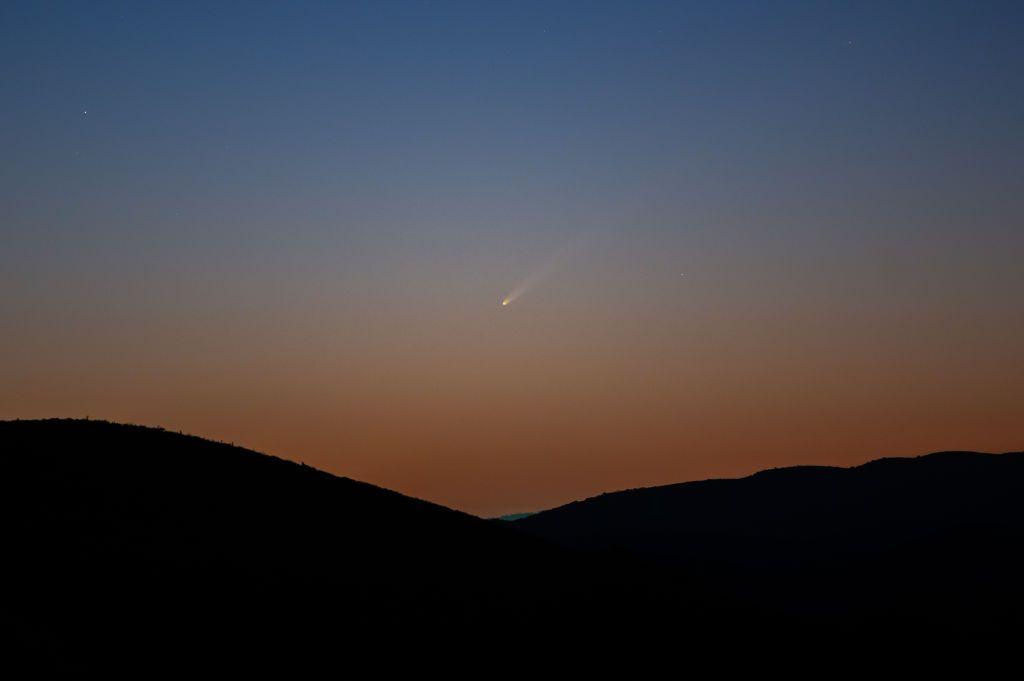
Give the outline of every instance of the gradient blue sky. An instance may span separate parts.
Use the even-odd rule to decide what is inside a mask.
[[[1018,2],[657,2],[63,3],[4,2],[0,21],[0,418],[83,415],[158,424],[241,443],[481,514],[527,510],[614,488],[739,473],[790,463],[846,463],[942,448],[1022,449],[1024,414],[1024,5]],[[541,269],[549,275],[507,309],[501,298]]]

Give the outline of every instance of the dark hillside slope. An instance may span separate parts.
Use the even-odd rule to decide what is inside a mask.
[[[984,626],[1002,617],[1020,619],[1023,589],[1019,575],[1024,563],[1024,453],[996,455],[962,452],[943,452],[915,458],[880,459],[855,468],[803,467],[768,470],[746,478],[702,481],[606,494],[530,516],[512,523],[522,531],[569,547],[628,552],[703,575],[747,601],[770,609],[817,617],[838,616],[848,623],[856,612],[867,618],[905,617],[958,626]]]
[[[106,667],[112,659],[192,659],[204,652],[223,659],[239,655],[253,662],[252,650],[290,658],[355,654],[363,643],[449,640],[538,627],[538,612],[549,621],[584,622],[593,619],[593,609],[642,608],[653,600],[613,574],[585,568],[566,553],[517,532],[504,523],[487,521],[389,491],[232,446],[156,429],[91,421],[0,421],[0,493],[9,588],[4,638],[47,649],[42,657]],[[668,593],[658,589],[658,603]]]
[[[852,552],[883,550],[958,529],[982,527],[1009,531],[1019,529],[1024,521],[1024,453],[995,455],[961,452],[943,452],[916,458],[885,458],[852,468],[808,466],[767,470],[742,479],[718,479],[609,493],[516,520],[515,526],[557,541],[590,547],[613,546],[683,556],[705,549],[683,538],[731,537],[740,542],[771,541],[779,550],[751,555],[744,550],[732,556],[726,546],[721,556],[766,563],[791,561],[827,551]]]
[[[0,504],[5,592],[0,617],[0,650],[10,668],[11,648],[44,666],[162,671],[172,666],[196,671],[210,661],[233,672],[309,669],[370,659],[385,667],[437,668],[487,652],[491,663],[539,656],[546,648],[573,660],[625,649],[628,641],[672,655],[793,640],[837,640],[866,633],[902,642],[915,633],[932,643],[936,635],[1015,632],[1021,609],[1021,455],[942,454],[915,460],[885,460],[855,469],[804,468],[770,471],[742,480],[695,483],[612,494],[514,521],[489,521],[252,451],[156,429],[89,421],[0,421]]]

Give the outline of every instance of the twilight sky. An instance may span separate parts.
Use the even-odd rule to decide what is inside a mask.
[[[0,417],[87,416],[156,425],[245,445],[481,515],[533,510],[613,489],[737,474],[795,463],[855,464],[875,457],[954,449],[1024,449],[1024,4],[1017,2],[523,2],[55,3],[6,1],[0,11]]]

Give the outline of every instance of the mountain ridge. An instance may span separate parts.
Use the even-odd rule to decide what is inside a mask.
[[[512,529],[509,523],[495,522],[273,456],[162,429],[92,420],[49,419],[0,422],[0,535],[5,538],[7,583],[15,585],[0,615],[0,640],[16,640],[35,657],[86,669],[102,668],[115,658],[129,667],[168,658],[178,646],[191,650],[186,659],[240,660],[255,646],[262,654],[250,664],[258,668],[272,660],[286,668],[300,660],[325,660],[340,643],[352,655],[368,655],[390,640],[401,646],[448,645],[456,639],[479,644],[523,630],[585,629],[604,616],[650,611],[658,602],[682,605],[696,599],[665,581],[668,589],[638,588],[620,577],[619,561],[595,561]]]
[[[888,457],[849,467],[802,466],[771,469],[741,478],[704,480],[608,493],[545,511],[513,522],[514,527],[565,546],[595,550],[616,548],[643,555],[671,556],[680,561],[724,560],[739,565],[766,567],[783,563],[799,563],[888,550],[945,533],[956,533],[970,526],[1016,535],[1024,531],[1024,510],[1018,500],[1024,492],[1024,452],[997,454],[949,451],[914,457]]]
[[[769,476],[790,471],[837,471],[857,469],[889,461],[896,462],[964,455],[973,456],[1000,456],[1024,454],[1024,450],[1001,452],[989,452],[966,450],[942,450],[924,454],[909,456],[887,456],[848,466],[821,464],[796,464],[791,466],[769,467],[742,476],[702,478],[670,483],[632,487],[606,491],[536,511],[509,515],[522,516],[514,518],[512,523],[542,514],[610,496],[655,490],[710,483],[739,481]]]
[[[38,656],[85,669],[105,668],[113,658],[130,667],[179,656],[187,666],[200,659],[249,660],[253,668],[329,662],[337,649],[361,658],[382,647],[484,650],[527,632],[530,645],[668,640],[706,648],[726,641],[805,640],[869,630],[888,637],[986,636],[1019,630],[1024,597],[1017,575],[1024,571],[1024,456],[957,453],[877,460],[855,467],[788,467],[736,479],[715,479],[610,493],[512,521],[488,520],[274,456],[161,429],[91,420],[0,421],[0,513],[11,588],[6,610],[0,611],[0,640],[15,640]],[[850,480],[872,482],[866,498]],[[861,523],[857,509],[878,507]]]

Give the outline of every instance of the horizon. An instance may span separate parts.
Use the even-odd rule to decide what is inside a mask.
[[[961,455],[1000,456],[1024,454],[1024,449],[1014,449],[1002,451],[952,450],[947,449],[913,454],[889,454],[846,465],[808,464],[796,464],[764,468],[750,473],[731,476],[691,479],[653,485],[608,489],[589,496],[564,500],[551,506],[533,509],[523,509],[492,515],[476,515],[481,519],[514,520],[558,509],[575,503],[597,498],[605,495],[693,483],[740,480],[750,478],[766,472],[781,471],[797,468],[819,468],[852,469],[883,461],[906,459],[919,459],[952,454]],[[48,422],[95,423],[104,425],[155,431],[239,449],[261,456],[267,456],[305,466],[339,477],[346,478],[359,482],[367,482],[337,473],[333,473],[308,465],[303,461],[279,452],[258,451],[238,443],[207,438],[200,434],[170,429],[157,425],[119,422],[87,416],[83,417],[51,417],[35,419],[0,419],[0,423],[35,423],[44,424]],[[450,509],[475,515],[466,510],[445,506]],[[436,503],[428,499],[410,497],[418,500]]]
[[[8,2],[0,10],[0,181],[0,420],[77,416],[161,427],[252,449],[487,518],[539,510],[610,491],[744,475],[791,465],[858,465],[878,458],[949,450],[1003,452],[1024,450],[1024,227],[1024,96],[1024,5],[1019,3],[587,2],[497,4],[411,1],[388,3],[65,3]]]

